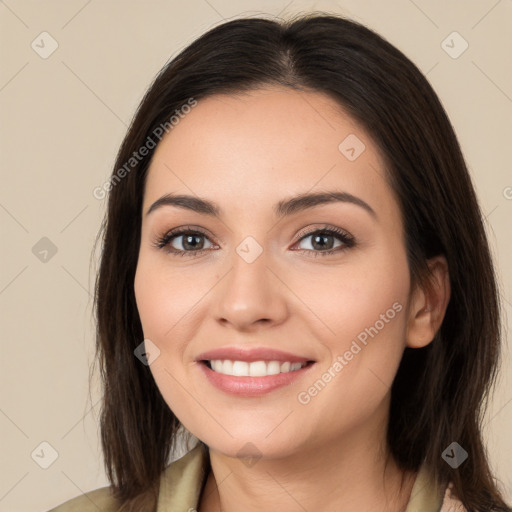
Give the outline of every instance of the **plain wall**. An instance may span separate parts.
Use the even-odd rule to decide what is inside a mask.
[[[512,125],[512,2],[505,0],[452,1],[436,0],[341,0],[337,2],[240,0],[142,1],[6,1],[0,3],[1,58],[0,81],[2,187],[0,194],[0,216],[3,244],[0,283],[2,326],[0,422],[2,449],[0,488],[0,511],[23,512],[46,510],[74,496],[109,484],[103,471],[97,421],[100,389],[95,379],[88,399],[88,375],[94,347],[91,293],[96,266],[92,248],[107,203],[94,197],[92,192],[109,177],[120,142],[142,95],[160,68],[181,49],[213,25],[243,15],[272,14],[286,17],[301,12],[317,10],[343,14],[366,24],[396,45],[426,74],[450,116],[470,168],[483,211],[501,285],[504,310],[512,319],[512,245],[510,235],[512,207],[511,143]],[[509,501],[512,497],[512,368],[507,321],[504,317],[503,361],[500,378],[488,411],[485,432],[491,463]],[[54,463],[45,470],[36,463],[38,453],[52,453],[40,443],[47,442],[59,453]],[[441,43],[455,30],[470,46],[455,59],[463,40],[450,35],[451,57]],[[48,57],[53,41],[41,32],[48,32],[59,47]]]

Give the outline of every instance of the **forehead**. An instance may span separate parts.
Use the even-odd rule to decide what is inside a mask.
[[[197,105],[181,118],[157,146],[148,173],[145,190],[144,209],[164,194],[171,193],[196,195],[209,198],[237,215],[254,213],[257,209],[268,208],[283,198],[291,195],[324,190],[342,190],[362,198],[375,209],[397,215],[397,205],[392,192],[385,178],[385,169],[378,149],[361,126],[345,112],[337,102],[322,93],[297,91],[283,88],[267,88],[234,95],[215,95],[198,101]]]

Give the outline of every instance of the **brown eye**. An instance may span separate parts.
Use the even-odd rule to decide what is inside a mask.
[[[342,251],[354,246],[355,242],[354,238],[344,231],[333,228],[325,229],[312,231],[302,236],[299,242],[308,241],[305,248],[304,246],[298,250],[308,252],[314,254],[314,256],[321,255],[327,255]]]
[[[205,239],[204,235],[200,234],[183,234],[181,235],[173,235],[171,243],[172,247],[178,250],[184,250],[189,251],[200,250],[204,248],[205,243]],[[174,242],[178,242],[175,246]],[[179,247],[181,244],[181,248]]]
[[[196,230],[186,229],[182,229],[169,232],[159,238],[154,245],[159,248],[167,251],[167,252],[182,256],[202,253],[208,250],[214,245],[207,236],[208,235]],[[205,245],[206,240],[210,245]]]

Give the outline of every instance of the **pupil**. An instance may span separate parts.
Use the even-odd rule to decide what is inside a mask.
[[[184,246],[187,248],[197,249],[197,245],[201,245],[200,242],[198,244],[194,244],[194,238],[197,242],[198,237],[199,238],[201,237],[197,235],[189,235],[184,238]]]
[[[324,249],[328,249],[332,248],[332,243],[330,244],[326,242],[326,239],[330,239],[333,237],[330,235],[315,235],[313,239],[313,247],[316,248]],[[323,244],[316,242],[319,240],[323,240]]]

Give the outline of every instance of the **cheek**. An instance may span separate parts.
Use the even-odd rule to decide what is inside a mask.
[[[173,412],[184,424],[188,425],[190,418],[202,412],[194,410],[194,402],[185,390],[187,381],[183,355],[187,339],[191,337],[191,332],[183,333],[183,327],[187,324],[186,316],[195,300],[187,295],[189,288],[180,283],[179,275],[163,268],[154,259],[146,258],[143,253],[139,259],[134,282],[135,297],[145,339],[151,340],[159,349],[159,354],[150,365],[150,370],[157,386],[167,404]]]
[[[320,409],[339,399],[344,405],[344,415],[350,407],[354,418],[362,414],[362,403],[369,411],[379,403],[389,391],[404,350],[407,320],[406,315],[409,290],[409,271],[405,254],[382,251],[371,258],[366,258],[364,265],[360,260],[327,273],[324,269],[304,282],[299,295],[308,297],[307,303],[314,314],[315,329],[313,336],[324,344],[331,357],[322,364],[322,377],[318,387],[322,392],[315,395],[316,389],[306,390],[305,402],[310,397]],[[321,387],[325,384],[326,391]]]
[[[144,259],[139,259],[134,284],[134,288],[137,307],[145,338],[153,339],[157,339],[161,338],[161,332],[164,327],[164,320],[166,317],[162,313],[164,306],[162,302],[162,291],[164,287],[158,280],[155,270],[149,265],[145,264]]]
[[[148,258],[140,257],[134,281],[134,286],[136,302],[147,350],[153,344],[157,346],[159,356],[151,362],[150,369],[158,387],[164,391],[163,396],[167,400],[170,391],[173,396],[175,387],[171,385],[172,375],[176,375],[176,370],[181,371],[183,357],[184,343],[180,340],[179,332],[181,325],[179,320],[186,312],[180,312],[186,299],[176,282],[165,275],[157,265],[150,263]],[[180,291],[173,294],[173,288]]]
[[[347,431],[365,424],[372,416],[382,414],[385,409],[383,403],[389,397],[391,386],[397,371],[404,349],[405,304],[399,300],[394,300],[398,295],[389,290],[379,296],[369,295],[369,302],[362,297],[356,301],[347,303],[346,307],[338,310],[338,316],[331,316],[331,323],[337,336],[329,336],[329,342],[324,338],[330,353],[330,360],[323,362],[314,378],[301,389],[297,399],[304,415],[305,426],[310,421],[306,418],[323,417],[328,410],[331,421],[325,428],[334,438],[343,430]]]
[[[190,285],[190,281],[183,274],[172,269],[169,265],[165,265],[165,258],[161,259],[141,254],[135,276],[134,287],[137,306],[145,338],[153,339],[157,344],[162,344],[162,349],[169,349],[168,344],[177,349],[179,345],[167,343],[164,340],[177,340],[177,335],[186,323],[186,317],[198,300],[199,287]]]
[[[306,273],[291,272],[287,276],[288,281],[299,297],[303,297],[310,312],[311,322],[319,338],[327,344],[333,355],[347,350],[352,340],[359,338],[362,343],[367,339],[378,337],[383,345],[389,342],[401,343],[410,284],[407,259],[404,253],[390,249],[370,251],[361,257],[355,253],[340,265],[329,267],[325,266],[311,269]]]

